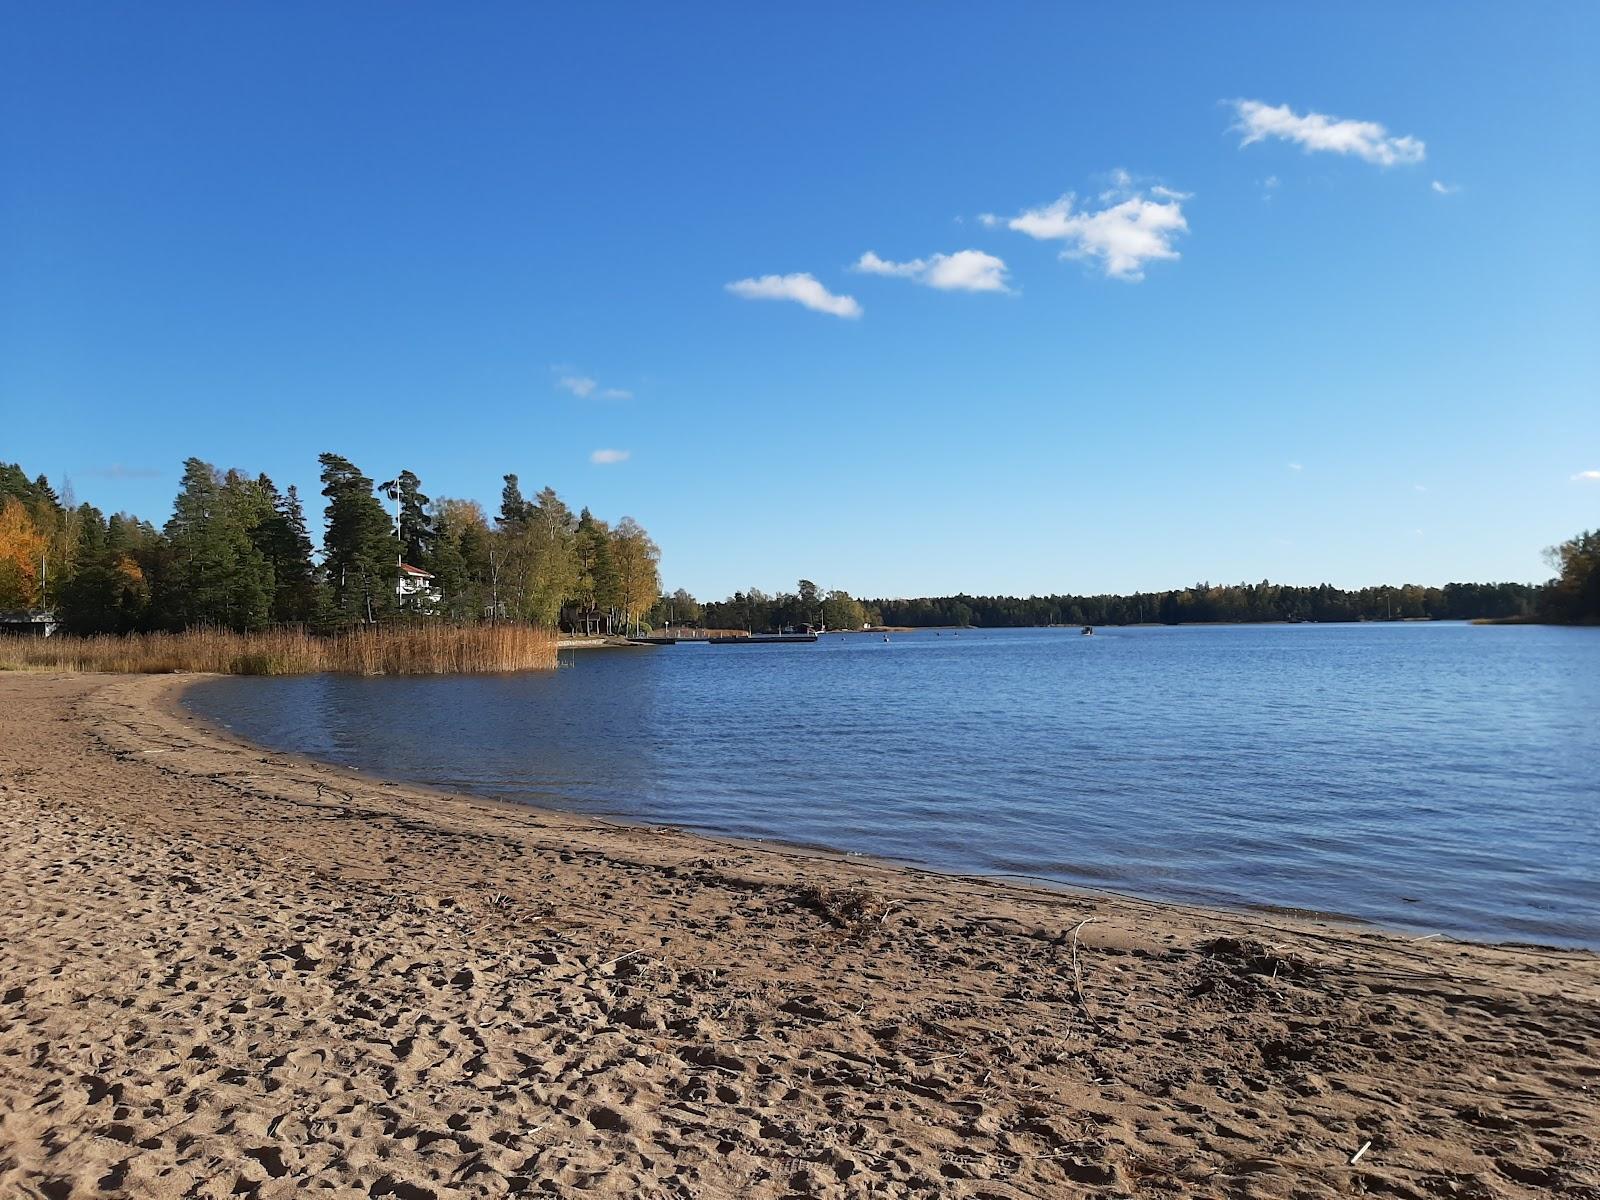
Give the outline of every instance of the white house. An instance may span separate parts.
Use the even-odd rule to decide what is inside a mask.
[[[442,596],[432,573],[401,562],[396,587],[397,606],[401,608],[431,609],[440,603]]]

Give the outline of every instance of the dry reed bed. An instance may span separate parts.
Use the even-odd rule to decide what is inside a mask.
[[[242,634],[213,628],[182,632],[37,639],[0,637],[0,669],[21,669],[124,673],[204,672],[251,675],[281,675],[333,672],[361,674],[422,674],[489,673],[554,669],[557,664],[556,639],[549,631],[524,625],[467,626],[429,624],[423,625],[365,628],[323,637],[292,628]]]

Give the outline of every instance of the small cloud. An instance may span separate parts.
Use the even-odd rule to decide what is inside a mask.
[[[1269,190],[1274,190],[1281,186],[1281,180],[1275,175],[1269,175],[1263,182],[1263,186]]]
[[[1238,100],[1233,102],[1238,119],[1234,129],[1244,135],[1241,147],[1272,137],[1298,143],[1308,152],[1327,152],[1356,155],[1364,160],[1384,167],[1422,162],[1425,157],[1425,142],[1410,136],[1391,136],[1383,125],[1375,122],[1341,119],[1314,112],[1298,115],[1286,105],[1272,106],[1256,100]]]
[[[956,290],[980,292],[1009,291],[1006,280],[1006,263],[998,257],[976,250],[966,250],[900,262],[885,260],[869,250],[850,269],[860,273],[907,278],[925,286],[941,290]]]
[[[1131,173],[1124,168],[1118,167],[1107,173],[1105,177],[1111,185],[1099,194],[1101,201],[1107,203],[1112,203],[1121,199],[1134,185],[1134,179]]]
[[[983,213],[978,215],[978,221],[986,227],[992,228],[1002,223],[1001,219],[995,213]]]
[[[1447,184],[1438,180],[1434,180],[1431,184],[1431,188],[1436,194],[1443,195],[1454,195],[1458,193],[1462,190],[1461,186],[1456,184]]]
[[[1595,482],[1600,481],[1600,470],[1585,470],[1577,473],[1571,476],[1572,481],[1577,482]]]
[[[590,458],[591,463],[599,465],[606,465],[615,464],[627,461],[631,456],[631,452],[627,450],[611,449],[597,449],[591,453]]]
[[[120,464],[113,464],[109,466],[85,469],[82,474],[91,477],[116,480],[149,479],[161,477],[163,473],[160,469],[127,466]]]
[[[1414,492],[1423,493],[1428,490],[1425,485],[1419,484],[1414,484]]]
[[[853,297],[833,294],[809,273],[796,273],[787,275],[768,275],[757,278],[748,278],[725,284],[727,291],[746,300],[790,300],[812,310],[848,319],[860,318],[863,310]]]
[[[592,398],[602,400],[624,401],[633,399],[634,393],[628,389],[613,387],[601,388],[597,380],[571,365],[562,364],[551,367],[552,372],[557,374],[555,386],[582,399]]]
[[[565,375],[558,379],[556,386],[568,391],[580,398],[586,398],[593,394],[597,386],[596,380],[587,376]]]
[[[1287,468],[1292,471],[1299,472],[1303,471],[1304,468],[1302,463],[1298,462],[1287,462]]]
[[[1120,169],[1112,173],[1113,188],[1100,194],[1104,209],[1078,208],[1076,194],[1068,193],[1048,205],[1026,211],[1004,222],[1009,228],[1039,240],[1057,240],[1066,243],[1062,258],[1099,259],[1107,276],[1133,282],[1144,279],[1144,263],[1154,260],[1174,260],[1180,257],[1172,241],[1189,230],[1181,205],[1192,196],[1163,187],[1135,190],[1132,176]],[[999,219],[980,218],[988,225]]]

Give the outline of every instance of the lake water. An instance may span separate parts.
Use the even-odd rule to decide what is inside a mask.
[[[1237,906],[1281,906],[1344,914],[1421,932],[1600,947],[1600,630],[1431,624],[1106,628],[1093,637],[1044,629],[826,636],[818,644],[567,652],[568,670],[506,677],[215,679],[191,693],[192,707],[262,744],[449,789],[705,831],[859,852],[952,872],[1021,875],[1154,897]]]

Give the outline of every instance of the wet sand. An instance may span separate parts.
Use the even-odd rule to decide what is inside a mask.
[[[887,1196],[1600,1197],[1600,958],[1586,952],[1417,940],[1356,926],[1020,888],[436,794],[251,748],[183,713],[180,678],[0,675],[0,1197],[570,1196],[691,1197]]]

